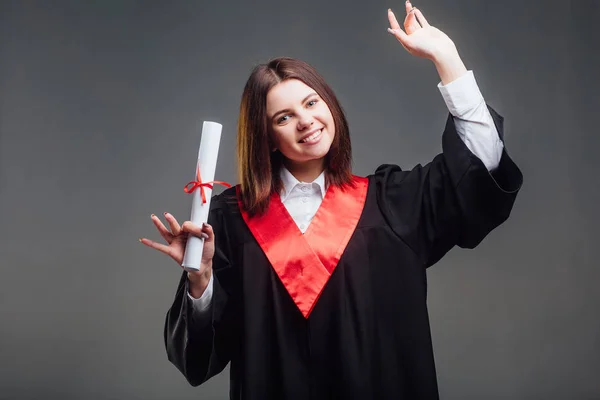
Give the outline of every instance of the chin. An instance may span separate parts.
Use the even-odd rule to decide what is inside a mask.
[[[325,147],[327,148],[319,149],[315,149],[315,151],[308,153],[304,153],[304,157],[301,157],[306,161],[310,161],[315,160],[322,159],[327,156],[329,152],[330,146]]]

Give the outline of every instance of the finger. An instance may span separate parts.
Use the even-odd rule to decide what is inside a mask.
[[[214,232],[212,226],[208,224],[203,224],[202,230],[203,234],[205,234],[208,236],[204,239],[206,239],[206,241],[213,241],[214,239]]]
[[[181,228],[182,232],[186,232],[189,233],[194,236],[199,237],[206,239],[208,235],[204,233],[202,227],[195,224],[190,221],[186,221],[182,224]]]
[[[413,14],[415,14],[418,19],[418,21],[423,27],[427,27],[431,26],[429,24],[423,15],[420,10],[415,8]]]
[[[388,9],[388,18],[390,25],[391,29],[395,30],[397,29],[401,29],[399,24],[392,10],[390,9]]]
[[[171,232],[167,229],[160,219],[154,214],[152,214],[151,217],[152,221],[158,230],[160,234],[165,240],[166,242],[170,244],[173,240],[173,236]]]
[[[161,252],[170,256],[171,254],[171,248],[168,246],[151,240],[146,238],[140,238],[139,241],[143,244],[151,248],[153,248]]]
[[[408,0],[405,3],[406,16],[404,22],[404,27],[407,34],[409,35],[413,33],[418,29],[422,27],[421,26],[416,18],[414,12],[414,8],[411,2]]]
[[[388,27],[388,32],[394,36],[404,47],[406,50],[410,52],[410,39],[408,35],[401,29],[393,30],[389,28]]]
[[[180,231],[181,233],[181,228],[174,216],[167,212],[164,213],[166,219],[169,224],[171,231],[171,233],[175,236],[179,235]]]
[[[410,35],[411,34],[421,27],[413,11],[411,11],[407,16],[405,19],[404,24],[405,29],[406,33]]]

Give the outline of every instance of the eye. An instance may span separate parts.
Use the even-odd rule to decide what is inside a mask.
[[[283,115],[283,116],[277,119],[277,123],[280,124],[286,121],[289,116],[290,115]]]
[[[319,100],[314,99],[309,101],[308,100],[307,106],[310,107],[314,106],[318,101]]]

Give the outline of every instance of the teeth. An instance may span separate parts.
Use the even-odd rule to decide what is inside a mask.
[[[318,131],[306,138],[301,141],[303,143],[305,143],[316,138],[317,137],[321,134],[321,130],[318,130]]]

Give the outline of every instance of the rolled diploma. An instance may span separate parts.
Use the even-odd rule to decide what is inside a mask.
[[[214,181],[219,146],[222,128],[222,125],[216,122],[204,121],[203,124],[201,138],[198,155],[197,165],[194,176],[196,181],[196,172],[199,166],[202,182]],[[189,234],[186,246],[182,266],[188,272],[198,271],[200,268],[203,250],[204,239]],[[206,203],[202,203],[201,189],[199,186],[192,194],[193,198],[192,202],[191,217],[190,221],[200,226],[208,220],[212,190],[208,187],[204,187],[206,199]]]

